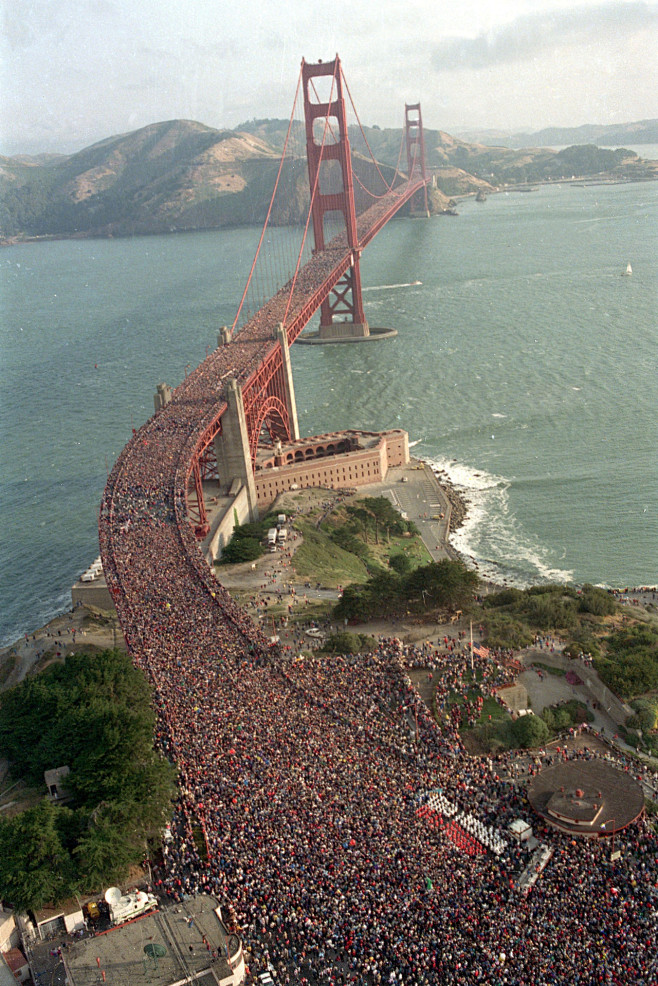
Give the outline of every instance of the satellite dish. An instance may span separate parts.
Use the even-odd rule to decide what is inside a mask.
[[[104,897],[106,902],[111,906],[116,905],[122,897],[122,893],[119,887],[110,887],[105,893]]]
[[[152,958],[161,958],[167,956],[167,951],[166,947],[159,943],[150,943],[143,947],[144,954]]]

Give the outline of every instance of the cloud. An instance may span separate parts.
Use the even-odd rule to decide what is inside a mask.
[[[658,23],[658,6],[636,0],[627,3],[609,2],[593,6],[582,6],[519,17],[514,21],[488,32],[484,32],[473,38],[447,38],[434,49],[431,63],[437,72],[448,72],[466,69],[477,70],[499,65],[531,60],[537,56],[560,47],[596,43],[604,38],[620,40],[624,37],[654,26]]]

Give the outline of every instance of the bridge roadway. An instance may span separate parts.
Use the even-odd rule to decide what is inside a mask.
[[[201,624],[204,642],[224,635],[249,650],[265,648],[267,642],[247,616],[241,612],[215,580],[202,557],[187,516],[186,497],[192,463],[209,442],[226,407],[227,379],[235,376],[245,391],[262,364],[280,344],[273,337],[276,324],[284,320],[291,343],[351,263],[351,252],[343,233],[300,269],[291,298],[288,288],[281,289],[242,329],[230,344],[217,348],[174,391],[171,402],[144,424],[121,452],[108,478],[99,516],[99,539],[105,574],[127,642],[134,659],[145,663],[157,681],[157,663],[173,659],[171,648],[197,651]],[[367,244],[384,224],[424,184],[420,178],[404,184],[371,207],[357,220],[360,243]]]
[[[213,719],[223,699],[209,680],[208,667],[248,668],[270,651],[270,642],[215,579],[202,555],[187,515],[187,494],[191,463],[204,447],[226,407],[227,378],[236,377],[244,388],[278,344],[272,331],[288,309],[289,340],[296,338],[311,304],[316,308],[350,264],[351,252],[340,236],[301,269],[289,306],[287,291],[280,291],[228,344],[217,349],[175,389],[171,400],[136,432],[119,456],[109,476],[99,513],[99,540],[105,575],[133,661],[147,672],[155,688],[160,745],[178,762],[182,794],[192,812],[207,774],[208,737],[198,733],[199,725]],[[378,203],[360,219],[360,235],[365,243],[423,182],[411,182]]]

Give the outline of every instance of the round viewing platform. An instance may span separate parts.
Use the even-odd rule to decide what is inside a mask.
[[[303,333],[296,339],[296,344],[316,345],[337,344],[356,344],[379,341],[395,337],[399,334],[397,329],[370,327],[368,334],[342,335],[322,335],[319,331]]]
[[[548,767],[534,777],[528,788],[528,799],[534,810],[549,824],[571,834],[589,837],[610,835],[624,828],[636,820],[644,811],[644,795],[640,784],[629,774],[603,759],[565,761]]]

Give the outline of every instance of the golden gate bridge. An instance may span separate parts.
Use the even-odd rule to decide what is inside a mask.
[[[332,62],[302,63],[297,90],[302,89],[310,201],[303,240],[313,227],[314,246],[310,258],[302,263],[303,243],[291,278],[238,328],[242,303],[232,327],[221,330],[218,347],[172,392],[161,386],[155,415],[133,434],[109,475],[99,514],[99,535],[105,575],[132,655],[143,654],[147,636],[155,631],[143,594],[144,582],[153,582],[153,551],[167,558],[166,577],[162,569],[148,593],[153,613],[165,606],[169,615],[180,588],[178,581],[194,572],[196,580],[217,599],[217,587],[196,544],[209,533],[209,525],[203,491],[204,481],[221,477],[225,483],[237,478],[248,490],[250,516],[258,515],[252,475],[261,439],[289,441],[299,438],[289,349],[319,308],[321,334],[328,338],[337,333],[366,338],[369,330],[363,309],[360,268],[361,251],[407,202],[418,201],[418,211],[427,214],[427,178],[420,104],[406,105],[403,140],[406,145],[407,174],[395,170],[393,181],[388,183],[372,158],[386,186],[358,216],[355,205],[354,178],[346,114],[345,81],[338,56]],[[327,239],[327,223],[338,218],[339,232]],[[238,612],[227,596],[221,600],[226,614]],[[330,87],[328,98],[318,96],[318,81]],[[248,278],[247,288],[255,270],[256,259]]]

